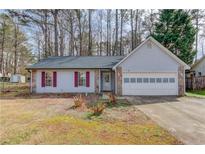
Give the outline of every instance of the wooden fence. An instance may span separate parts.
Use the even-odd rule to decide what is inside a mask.
[[[192,90],[196,90],[205,89],[205,76],[202,76],[198,77],[194,77],[186,78],[186,89]]]

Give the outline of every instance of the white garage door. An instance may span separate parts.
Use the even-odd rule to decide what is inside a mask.
[[[122,91],[123,95],[178,95],[178,86],[177,73],[123,73],[122,87]]]

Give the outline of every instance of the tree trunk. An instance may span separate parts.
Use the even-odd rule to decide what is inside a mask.
[[[100,15],[100,57],[102,54],[102,32],[103,18],[103,12],[101,10]]]
[[[111,32],[111,22],[110,24],[111,20],[111,10],[107,10],[107,51],[106,55],[109,56],[107,55],[111,55],[111,36],[110,38]]]
[[[4,69],[4,49],[5,35],[5,21],[3,21],[2,26],[2,37],[1,46],[1,50],[0,65],[0,69],[3,76],[5,75],[4,72],[5,74]]]
[[[18,27],[14,22],[14,67],[13,74],[16,74],[17,72],[17,52],[18,40],[17,29],[18,31]]]
[[[80,50],[78,55],[82,56],[83,55],[82,48],[82,32],[81,19],[81,10],[76,10],[77,17],[78,21],[79,35],[79,39],[80,43],[79,41],[80,46]]]
[[[37,40],[37,45],[38,45],[38,61],[40,61],[41,57],[40,43],[41,43],[40,39],[38,38],[38,40]],[[38,34],[37,34],[38,35]],[[37,37],[38,37],[38,36]]]
[[[58,11],[60,10],[56,9],[55,9],[52,14],[53,14],[54,20],[54,32],[55,34],[54,33],[55,37],[55,56],[58,56]]]
[[[195,59],[197,60],[198,44],[198,40],[199,26],[199,10],[197,10],[196,15],[196,47],[195,45],[196,54]]]
[[[124,12],[125,11],[121,10],[121,24],[120,37],[120,55],[124,55],[122,47],[123,35],[122,37],[123,31],[123,24],[124,16]]]
[[[47,58],[48,56],[48,25],[47,20],[48,16],[48,12],[45,8],[44,13],[44,57]]]
[[[89,56],[92,55],[92,10],[89,9],[88,11],[89,17],[89,39],[88,50],[88,54]]]
[[[130,19],[131,21],[130,20],[131,26],[131,48],[133,51],[134,47],[134,37],[133,24],[133,10],[131,9]]]
[[[134,49],[138,44],[138,20],[139,10],[136,10],[135,19],[135,36],[134,41],[135,39],[134,44],[135,42],[135,46]]]
[[[113,53],[113,57],[118,51],[118,9],[116,9],[116,16],[115,29],[116,34],[115,35],[115,47]]]
[[[64,54],[65,45],[64,42],[64,36],[65,38],[63,28],[60,28],[60,56],[63,56]]]

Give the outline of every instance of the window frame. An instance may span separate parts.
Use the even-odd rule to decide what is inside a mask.
[[[164,83],[169,83],[169,78],[165,77],[161,78],[163,79],[162,82]],[[165,81],[166,81],[167,82],[165,82]]]
[[[150,77],[149,79],[149,83],[156,83],[156,78]],[[153,80],[153,81],[152,82],[152,80]]]
[[[174,77],[170,77],[169,79],[169,83],[175,83],[175,79]],[[170,80],[174,79],[173,81]]]
[[[50,71],[45,71],[45,87],[52,87],[53,86],[53,72]],[[48,77],[51,79],[48,79]],[[50,83],[49,85],[48,83]],[[50,81],[49,80],[50,80]],[[49,81],[49,82],[48,82]]]
[[[141,77],[137,77],[137,81],[136,79],[137,83],[144,83],[143,82],[143,78]],[[140,81],[141,82],[139,82],[139,81]]]
[[[158,77],[156,79],[156,83],[164,83],[162,81],[162,78]],[[160,81],[161,82],[159,82],[159,81]]]
[[[143,83],[149,83],[149,78],[147,77],[143,77]],[[148,82],[145,82],[146,81]]]
[[[130,78],[130,83],[136,83],[136,78],[132,78],[134,77]]]
[[[130,78],[126,77],[123,79],[124,83],[130,83]],[[126,80],[127,78],[127,82]]]
[[[78,79],[77,83],[78,81],[78,86],[81,87],[86,87],[86,72],[84,71],[78,71]],[[81,79],[82,79],[82,85],[81,83]],[[83,77],[84,77],[83,80],[82,77]],[[81,75],[82,75],[82,76],[81,77]]]

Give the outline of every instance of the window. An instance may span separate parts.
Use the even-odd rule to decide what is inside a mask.
[[[136,83],[136,78],[131,78],[130,82],[131,80],[131,83]]]
[[[162,81],[162,79],[160,78],[156,78],[156,82],[159,83],[163,82]]]
[[[52,86],[52,72],[45,72],[45,86],[49,86],[47,87]]]
[[[198,76],[202,76],[202,73],[200,72],[198,72]]]
[[[124,78],[124,83],[129,83],[129,78]]]
[[[78,85],[81,86],[86,86],[86,73],[84,72],[78,72]]]
[[[155,83],[155,78],[150,78],[150,83]]]
[[[143,78],[143,82],[146,83],[150,82],[149,81],[149,78]]]
[[[175,81],[175,78],[169,78],[169,82],[172,83],[176,82]]]
[[[163,83],[168,83],[168,78],[163,78]]]
[[[142,83],[142,78],[137,78],[137,83]]]
[[[110,74],[104,74],[104,81],[106,82],[110,82]]]

